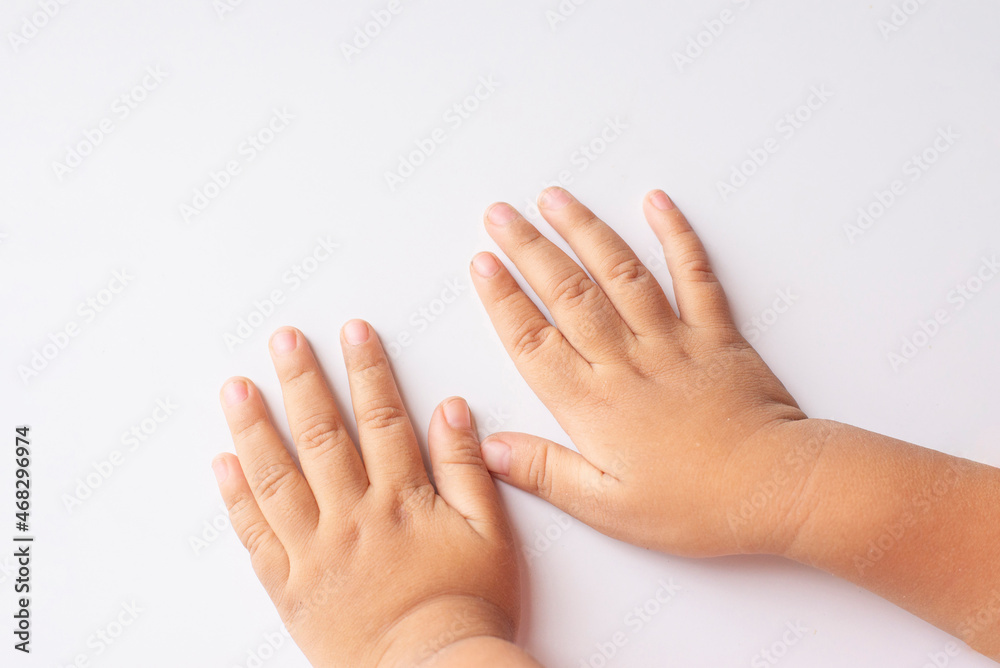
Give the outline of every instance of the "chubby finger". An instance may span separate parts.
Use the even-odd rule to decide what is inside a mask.
[[[486,228],[491,236],[519,270],[528,283],[548,309],[566,340],[588,361],[597,362],[614,359],[619,355],[623,342],[635,338],[600,286],[571,258],[541,233],[508,204],[500,202],[489,207],[486,216]]]
[[[482,455],[488,469],[497,478],[543,499],[567,513],[593,526],[599,526],[601,514],[601,499],[618,485],[617,479],[602,471],[577,452],[546,439],[522,433],[504,432],[490,435],[481,444]]]
[[[281,385],[287,419],[303,471],[321,510],[331,508],[347,499],[360,497],[368,486],[368,479],[360,457],[346,429],[333,395],[310,346],[301,332],[291,327],[280,329],[274,333],[270,341],[272,359]]]
[[[726,296],[721,284],[712,269],[704,246],[683,214],[662,190],[654,190],[644,198],[644,213],[650,225],[663,247],[665,258],[672,280],[680,317],[683,322],[694,327],[719,327],[732,326],[733,322]]]
[[[261,396],[252,382],[244,378],[233,378],[226,383],[221,392],[221,401],[246,480],[264,516],[286,549],[292,550],[307,532],[315,527],[318,520],[318,506],[310,488],[291,456],[284,446],[267,415]]]
[[[503,530],[507,526],[495,484],[483,461],[468,405],[462,398],[454,397],[443,401],[433,413],[429,427],[428,438],[430,457],[438,493],[447,503],[469,521],[480,534],[488,537],[496,535],[498,529]]]
[[[578,396],[585,391],[585,383],[592,376],[593,368],[548,320],[524,292],[510,273],[492,253],[482,252],[474,257],[471,267],[473,284],[502,343],[522,376],[544,403],[551,408],[567,403],[573,403]]]
[[[351,320],[343,326],[341,334],[344,357],[350,384],[352,402],[359,433],[360,448],[371,484],[400,490],[430,485],[411,423],[404,408],[383,348],[369,324],[361,320]]]
[[[635,333],[661,332],[677,324],[676,316],[657,280],[636,255],[628,244],[609,226],[563,188],[555,186],[542,191],[538,203],[540,212],[546,220],[570,245],[587,270],[604,292],[627,325]]]
[[[233,454],[224,453],[217,456],[212,463],[220,491],[228,511],[230,522],[240,541],[248,551],[253,568],[259,579],[269,593],[288,579],[289,563],[287,552],[263,515],[246,479],[239,461]]]

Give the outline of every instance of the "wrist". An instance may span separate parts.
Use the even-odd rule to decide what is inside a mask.
[[[512,642],[491,636],[473,636],[455,642],[439,651],[414,667],[417,668],[465,668],[470,665],[485,668],[541,668],[541,664],[536,661],[526,652],[518,647]]]
[[[511,641],[516,633],[516,621],[511,619],[497,606],[483,599],[465,595],[443,597],[426,602],[392,625],[379,644],[377,668],[406,668],[448,665],[438,662],[438,658],[467,641],[493,638],[500,642]]]
[[[726,506],[726,519],[738,554],[768,554],[786,557],[800,548],[804,528],[815,507],[821,466],[827,444],[838,424],[830,421],[807,418],[776,421],[760,431],[741,450],[742,456],[729,467],[739,478],[729,486],[734,491]]]

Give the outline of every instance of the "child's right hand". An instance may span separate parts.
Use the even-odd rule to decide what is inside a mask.
[[[682,214],[662,191],[651,192],[644,201],[645,216],[662,244],[681,314],[676,315],[653,275],[610,227],[561,188],[551,188],[540,196],[542,216],[566,239],[590,275],[507,204],[497,203],[487,213],[486,228],[548,308],[558,328],[552,326],[492,254],[480,253],[472,263],[473,282],[503,343],[520,372],[577,446],[579,453],[538,437],[513,433],[494,434],[481,445],[487,465],[498,478],[540,496],[612,537],[676,554],[703,556],[751,552],[783,553],[795,538],[802,509],[793,509],[794,492],[804,485],[819,452],[792,447],[775,435],[789,423],[807,417],[735,326],[721,285],[710,268],[705,249]],[[740,508],[781,465],[789,470],[782,495],[754,511],[752,523],[739,516]]]

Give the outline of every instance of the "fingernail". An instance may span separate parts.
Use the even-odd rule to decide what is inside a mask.
[[[248,396],[248,387],[244,380],[234,380],[227,384],[224,389],[224,397],[228,406],[234,406],[245,400]]]
[[[221,456],[215,458],[212,463],[212,468],[218,483],[221,484],[226,480],[229,474],[229,467],[226,458]]]
[[[516,218],[518,214],[510,205],[501,202],[493,205],[489,210],[487,216],[491,223],[498,225],[507,225]]]
[[[443,409],[445,418],[450,427],[457,430],[467,430],[471,429],[471,415],[468,406],[464,400],[460,399],[454,399],[444,404]]]
[[[297,337],[295,332],[287,330],[283,330],[276,333],[272,336],[271,343],[272,350],[277,354],[282,355],[286,354],[294,350],[297,345]]]
[[[509,445],[497,440],[489,440],[481,444],[481,450],[484,461],[489,471],[502,475],[508,475],[510,470],[510,460],[511,450]]]
[[[367,341],[369,337],[369,327],[364,321],[358,320],[352,320],[344,325],[344,334],[347,342],[353,345],[358,345]]]
[[[562,208],[573,200],[569,193],[560,187],[552,187],[542,192],[539,204],[544,208],[552,210],[557,210]]]
[[[662,191],[655,191],[650,198],[651,201],[657,209],[664,211],[668,211],[676,208],[676,206],[668,196]]]
[[[494,275],[499,271],[500,267],[499,263],[491,253],[484,252],[476,255],[473,260],[472,264],[477,274],[484,278],[488,278]]]

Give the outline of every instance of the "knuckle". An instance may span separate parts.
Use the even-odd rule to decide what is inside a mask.
[[[710,264],[707,253],[696,238],[692,241],[684,245],[678,257],[678,264],[689,280],[709,282],[715,282],[716,278]]]
[[[605,266],[604,273],[612,282],[625,285],[645,282],[651,275],[641,261],[630,251],[622,251],[609,256]]]
[[[408,424],[408,418],[403,408],[395,405],[378,403],[362,407],[358,415],[359,424],[364,424],[368,429],[377,431],[394,429]]]
[[[529,223],[520,227],[519,234],[520,238],[517,243],[523,253],[530,256],[535,254],[542,253],[548,248],[549,242],[547,238],[539,232],[535,226]]]
[[[429,507],[434,501],[436,495],[436,491],[430,484],[405,487],[399,490],[397,497],[397,505],[400,510],[400,517],[411,516]]]
[[[512,280],[510,287],[501,294],[497,296],[492,305],[495,313],[503,315],[504,320],[513,323],[528,323],[538,320],[534,314],[535,305]]]
[[[244,493],[241,493],[237,496],[227,500],[227,509],[231,523],[235,526],[241,524],[241,519],[247,515],[247,511],[251,508],[252,497]]]
[[[265,553],[269,542],[270,529],[262,523],[257,523],[246,527],[243,537],[244,544],[252,560],[260,559]]]
[[[551,286],[550,293],[554,301],[559,302],[570,308],[574,308],[592,301],[599,295],[599,288],[583,271],[574,271],[568,275],[557,279]]]
[[[266,419],[259,417],[255,417],[235,426],[232,432],[234,442],[245,442],[255,440],[265,428],[267,424]]]
[[[437,462],[439,466],[450,468],[456,471],[465,471],[468,467],[485,472],[485,466],[477,439],[473,438],[448,449],[446,453],[440,455]]]
[[[355,367],[349,371],[351,375],[363,381],[370,382],[376,382],[388,373],[388,362],[385,356],[379,354],[358,362]]]
[[[260,502],[264,502],[282,493],[293,484],[294,478],[293,466],[285,463],[274,463],[260,468],[253,477],[252,488],[255,496]]]
[[[310,418],[304,421],[297,442],[300,451],[308,450],[317,454],[321,454],[330,450],[346,435],[342,422],[331,414],[322,414]]]
[[[526,361],[532,360],[548,347],[556,331],[548,325],[541,326],[536,323],[529,322],[520,328],[515,334],[512,345],[512,349],[515,356]]]
[[[284,384],[291,386],[296,386],[316,379],[316,371],[315,367],[303,365],[291,371],[284,379]]]
[[[542,447],[535,449],[528,463],[526,481],[530,488],[543,498],[550,498],[552,494],[553,488],[552,473],[548,455],[547,449]]]
[[[700,250],[693,250],[683,253],[679,259],[679,262],[688,280],[703,282],[715,282],[716,279],[705,252]]]

